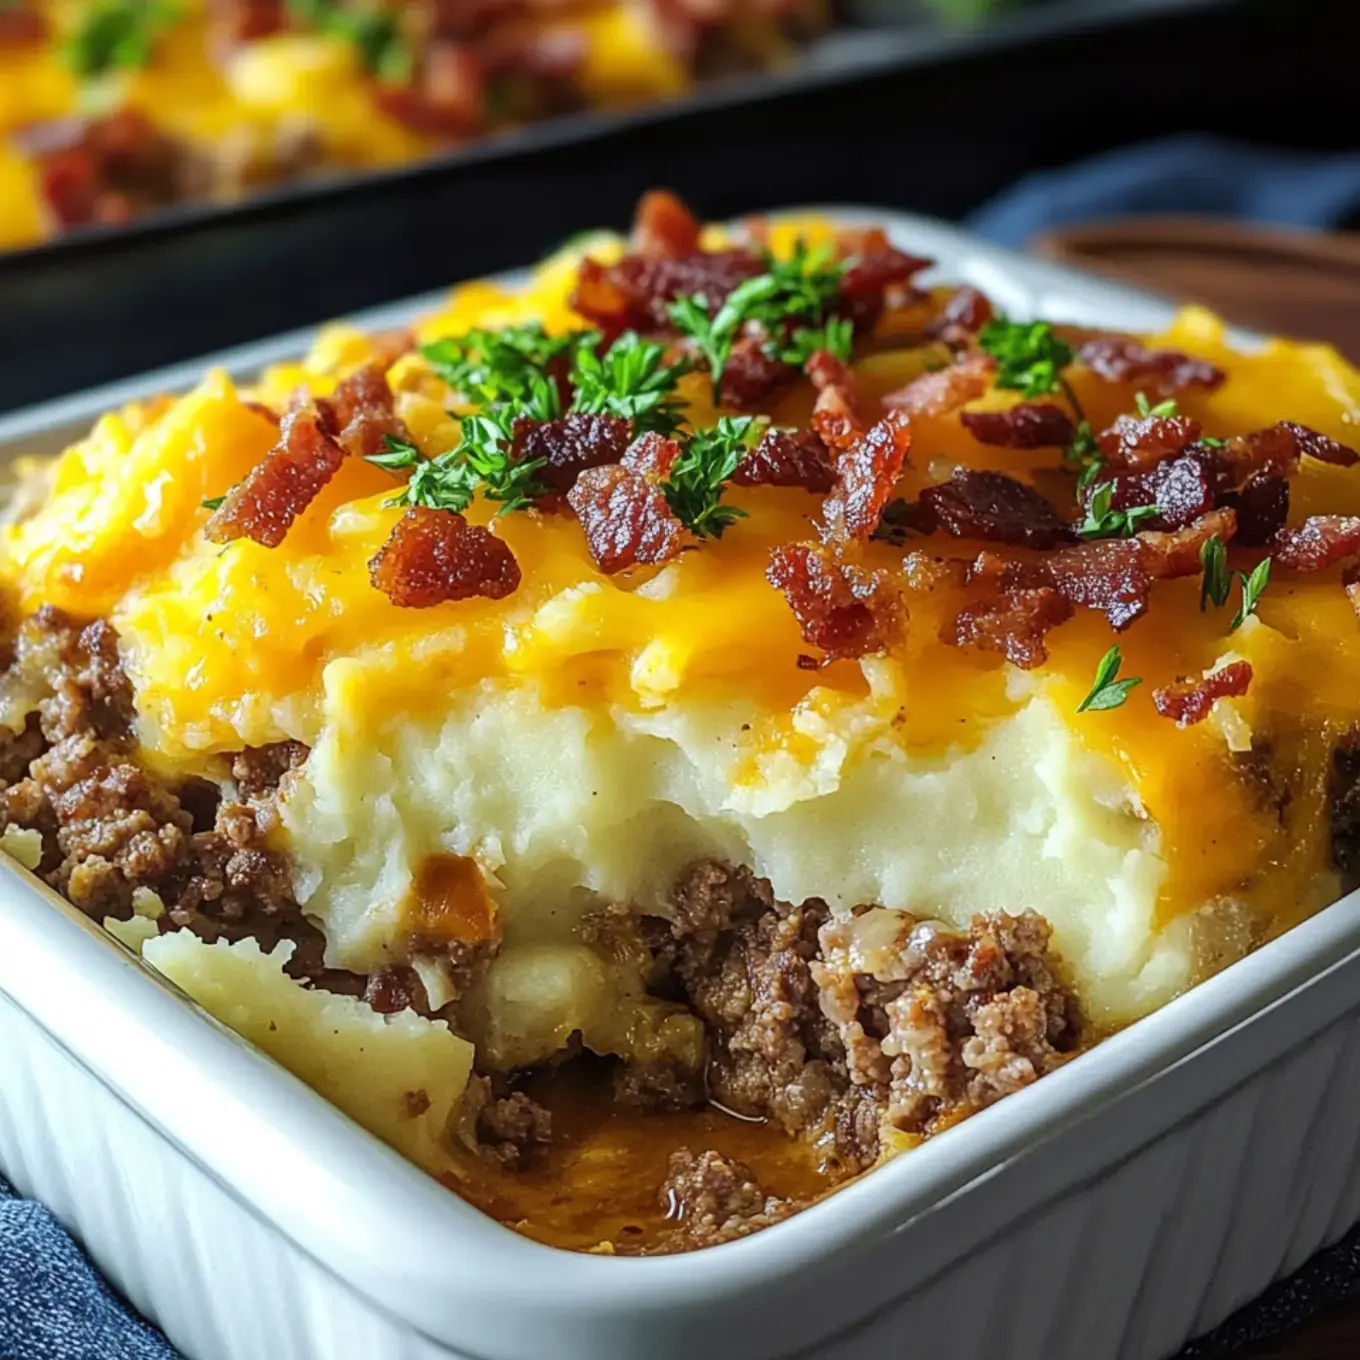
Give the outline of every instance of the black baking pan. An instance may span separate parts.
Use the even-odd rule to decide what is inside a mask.
[[[1047,0],[973,31],[890,27],[833,33],[794,72],[709,86],[687,101],[619,115],[583,115],[541,124],[397,171],[279,189],[231,208],[187,207],[119,230],[74,236],[0,257],[0,410],[532,259],[582,226],[624,224],[639,192],[657,182],[675,187],[711,218],[800,201],[854,200],[955,218],[1022,174],[1126,141],[1191,128],[1310,146],[1345,145],[1354,135],[1353,57],[1360,26],[1355,7],[1325,0]]]

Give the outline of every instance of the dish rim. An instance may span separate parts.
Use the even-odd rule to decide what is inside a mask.
[[[731,1309],[739,1300],[810,1273],[832,1257],[861,1259],[894,1235],[917,1230],[967,1193],[1045,1151],[1057,1138],[1171,1074],[1193,1055],[1263,1023],[1283,1002],[1360,959],[1360,892],[1346,897],[1035,1084],[758,1235],[686,1255],[640,1259],[594,1256],[544,1246],[503,1227],[436,1183],[201,1009],[51,889],[0,856],[0,990],[34,1019],[61,1048],[245,1207],[347,1286],[432,1339],[471,1354],[489,1353],[462,1340],[483,1316],[517,1310],[516,1335],[536,1326],[635,1326],[678,1311]],[[1169,319],[1169,305],[1130,288],[976,241],[956,228],[912,215],[858,205],[785,209],[776,216],[822,214],[838,221],[881,222],[894,240],[952,259],[942,272],[989,284],[1004,305],[1006,281],[1034,296],[1034,310],[1065,320],[1064,312],[1120,311],[1105,323],[1155,329]],[[69,438],[69,427],[141,393],[184,389],[215,364],[241,375],[295,353],[319,328],[309,327],[0,416],[0,462],[36,436]],[[956,1233],[948,1251],[906,1259],[892,1286],[898,1297],[979,1245]],[[349,321],[370,327],[397,324],[447,295],[441,291],[355,314]],[[509,287],[523,282],[525,270],[496,277]],[[1251,347],[1261,337],[1235,331],[1234,341]]]

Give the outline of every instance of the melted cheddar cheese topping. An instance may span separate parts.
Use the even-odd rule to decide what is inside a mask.
[[[368,563],[403,512],[383,504],[397,486],[391,474],[351,458],[275,550],[241,539],[224,548],[205,539],[203,499],[223,494],[267,453],[277,433],[246,401],[282,403],[299,383],[322,395],[375,352],[362,334],[342,325],[323,333],[308,358],[271,370],[245,390],[217,371],[181,399],[161,398],[108,415],[56,462],[42,508],[4,531],[2,572],[20,613],[48,604],[115,623],[134,685],[146,759],[179,773],[210,769],[216,754],[292,737],[315,746],[340,702],[351,735],[429,717],[452,695],[530,685],[546,706],[655,715],[678,705],[742,699],[755,716],[742,726],[734,779],[754,801],[781,760],[814,769],[824,718],[867,713],[903,752],[928,763],[973,750],[1036,693],[1048,698],[1081,747],[1115,764],[1160,836],[1162,921],[1227,897],[1251,902],[1253,939],[1285,927],[1336,892],[1327,864],[1326,787],[1333,744],[1360,720],[1360,626],[1334,569],[1312,575],[1276,574],[1254,617],[1229,636],[1231,609],[1202,611],[1198,578],[1158,583],[1147,615],[1120,636],[1125,674],[1143,680],[1118,710],[1075,712],[1113,635],[1101,614],[1085,610],[1048,636],[1049,662],[1023,677],[994,655],[941,644],[948,603],[908,587],[905,641],[889,656],[806,671],[797,661],[808,650],[786,601],[764,577],[771,548],[808,537],[818,499],[798,489],[732,488],[729,499],[750,517],[665,566],[606,577],[595,567],[580,526],[569,513],[491,514],[481,500],[468,513],[511,546],[524,583],[504,600],[474,599],[423,610],[398,608],[370,584]],[[1218,391],[1185,393],[1180,408],[1220,438],[1291,418],[1350,444],[1360,435],[1360,376],[1329,348],[1276,341],[1249,355],[1230,351],[1214,318],[1192,309],[1157,341],[1212,360],[1229,374]],[[520,294],[484,282],[462,286],[418,329],[422,340],[535,317],[552,332],[582,325],[567,303],[581,250],[616,256],[619,243],[600,238],[548,261]],[[997,469],[1042,483],[1056,474],[1053,454],[981,446],[953,415],[918,419],[900,492],[909,497],[959,466]],[[414,353],[388,371],[400,414],[425,453],[442,452],[456,436],[453,396]],[[1184,730],[1154,711],[1151,690],[1183,676],[1197,677],[1226,658],[1248,659],[1255,675],[1246,697],[1220,701],[1209,720]],[[1307,460],[1293,482],[1292,523],[1311,513],[1360,513],[1360,471]],[[876,398],[922,371],[923,351],[890,342],[915,324],[898,315],[856,371],[862,393]],[[1133,392],[1074,367],[1071,378],[1096,430],[1133,406]],[[795,389],[771,412],[777,423],[806,425],[812,394]],[[703,376],[683,379],[696,426],[713,417]],[[865,563],[901,573],[904,549],[872,541]],[[825,232],[821,223],[783,224],[774,246]],[[1251,750],[1269,753],[1270,773],[1257,781],[1243,772]],[[458,875],[445,874],[421,899],[454,900]],[[969,546],[933,538],[912,545],[967,557]],[[1016,395],[993,390],[972,407],[1002,408]]]

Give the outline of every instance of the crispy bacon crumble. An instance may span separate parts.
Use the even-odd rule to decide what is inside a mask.
[[[280,546],[298,515],[302,513],[338,471],[346,452],[327,429],[327,418],[315,408],[290,409],[283,419],[278,443],[247,477],[227,494],[222,505],[210,516],[204,531],[213,542],[228,543],[245,536],[266,549]]]
[[[1204,721],[1219,698],[1239,697],[1247,693],[1253,676],[1252,668],[1247,661],[1233,661],[1199,680],[1183,680],[1154,690],[1152,697],[1158,713],[1173,720],[1182,728]]]
[[[387,541],[370,562],[371,583],[401,608],[428,608],[443,603],[479,597],[495,600],[511,594],[520,585],[521,571],[509,547],[483,527],[471,523],[453,511],[417,506],[407,511],[393,529]]]

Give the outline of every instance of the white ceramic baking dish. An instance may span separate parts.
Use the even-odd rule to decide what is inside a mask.
[[[520,1238],[465,1205],[202,1012],[57,896],[0,856],[0,1167],[21,1191],[46,1200],[120,1289],[193,1360],[704,1360],[905,1355],[971,1360],[1158,1360],[1207,1329],[1360,1218],[1360,896],[1351,896],[1040,1082],[777,1227],[740,1242],[683,1257],[621,1260],[563,1253]],[[1168,317],[1162,302],[983,246],[945,226],[858,208],[845,218],[886,222],[898,243],[939,259],[942,275],[975,283],[1013,313],[1153,329]],[[104,408],[136,394],[186,386],[204,365],[203,361],[0,420],[0,455],[61,445]],[[214,358],[241,373],[300,350],[306,337],[291,336]],[[422,298],[360,319],[391,326],[430,302]]]

